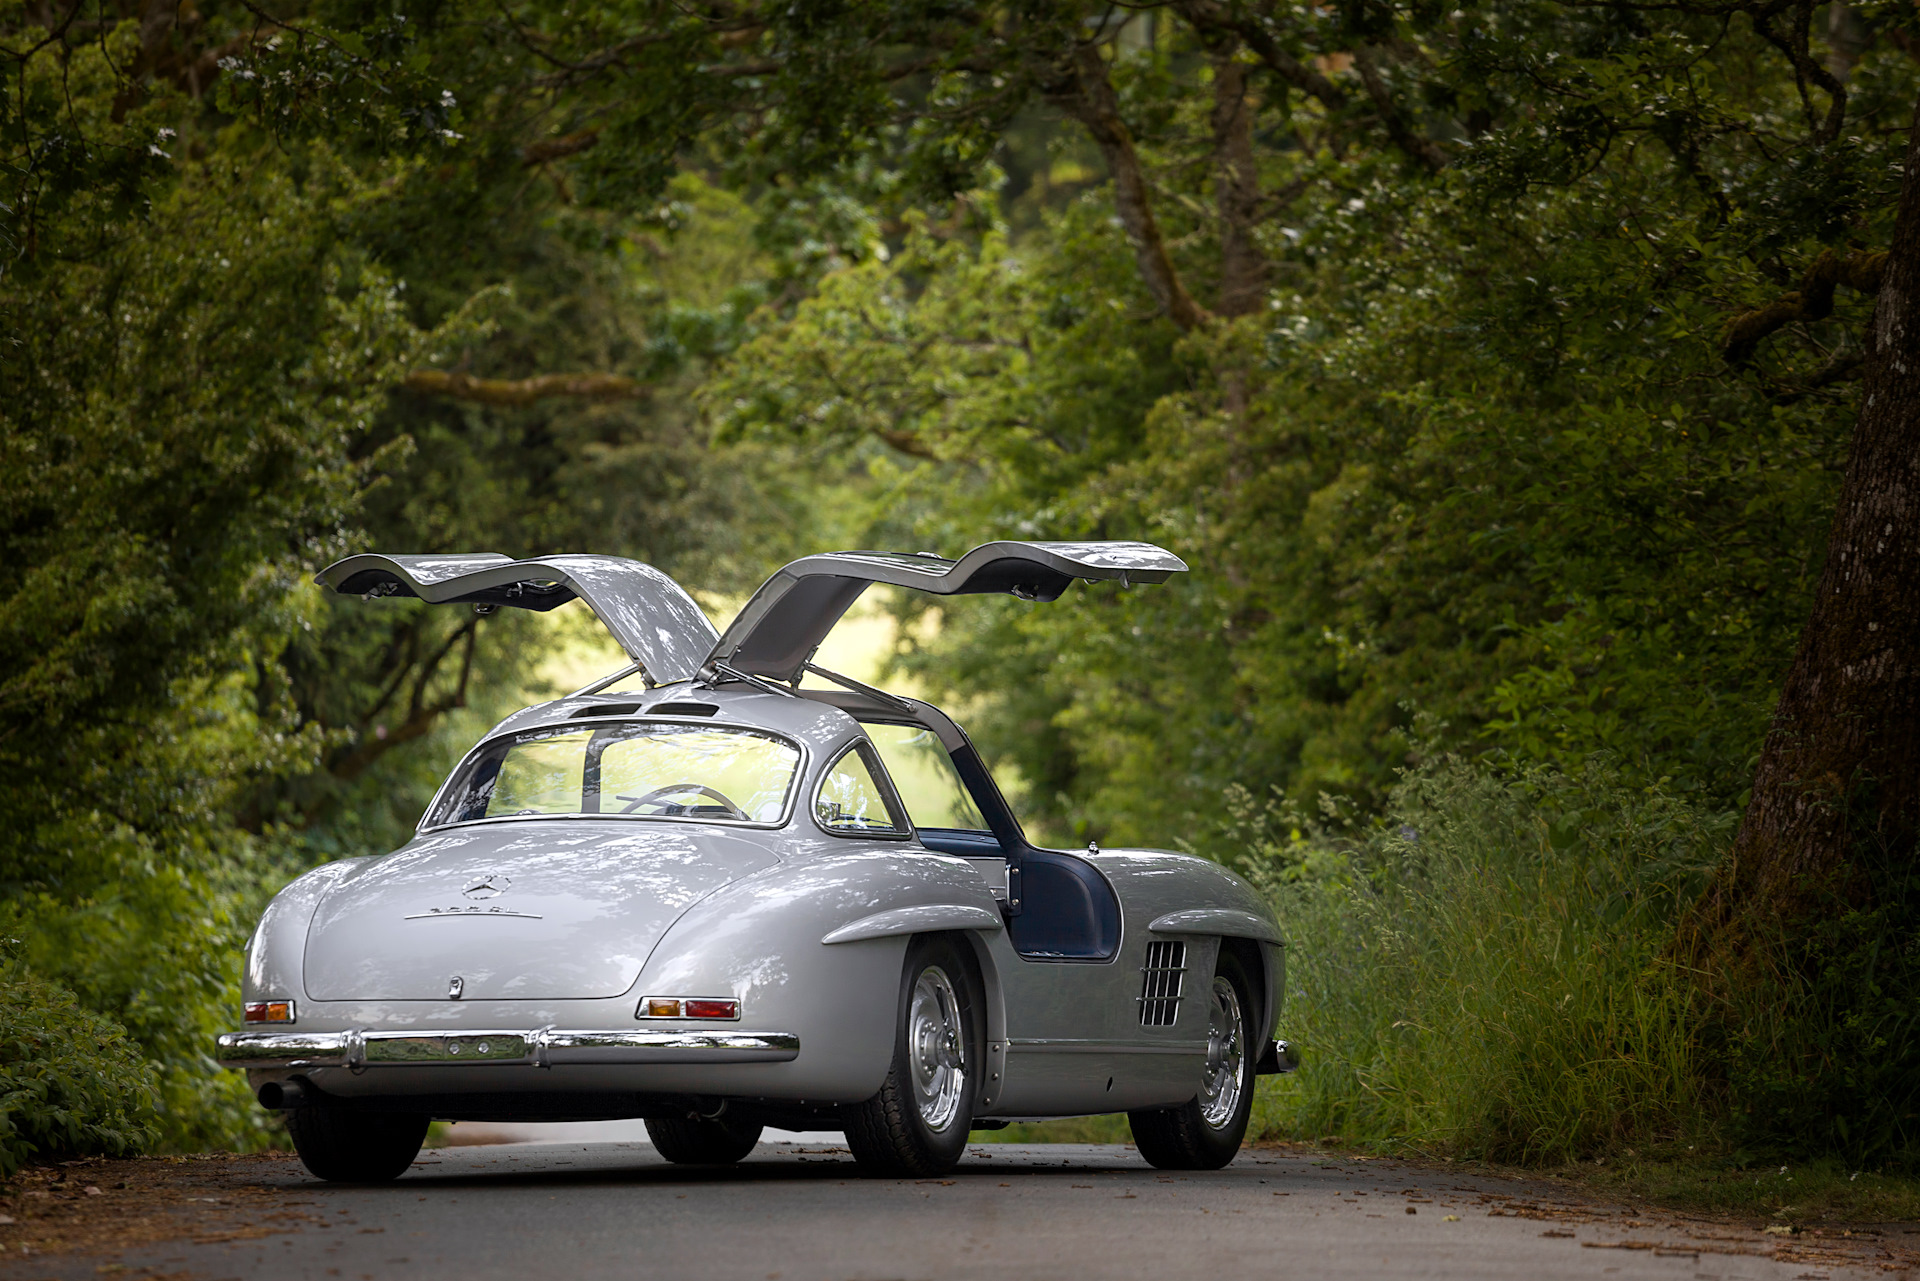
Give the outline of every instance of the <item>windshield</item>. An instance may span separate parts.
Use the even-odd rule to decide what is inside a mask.
[[[534,731],[486,744],[468,763],[427,826],[526,815],[616,815],[638,818],[773,823],[781,819],[800,759],[799,750],[788,742],[757,732],[675,724],[625,723]]]

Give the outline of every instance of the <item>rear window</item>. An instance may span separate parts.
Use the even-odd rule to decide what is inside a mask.
[[[616,723],[533,731],[485,744],[465,765],[427,826],[495,818],[543,815],[608,815],[644,819],[771,824],[783,817],[800,761],[799,749],[787,741],[762,733],[718,727],[652,723]]]

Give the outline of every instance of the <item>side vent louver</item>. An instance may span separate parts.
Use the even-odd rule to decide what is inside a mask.
[[[1143,978],[1142,994],[1139,999],[1141,1025],[1151,1027],[1169,1027],[1175,1024],[1182,993],[1187,947],[1184,942],[1156,941],[1149,943],[1142,970]]]

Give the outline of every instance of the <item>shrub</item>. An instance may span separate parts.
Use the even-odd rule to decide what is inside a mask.
[[[1289,939],[1289,983],[1280,1031],[1303,1046],[1303,1071],[1264,1091],[1259,1121],[1267,1133],[1391,1142],[1518,1162],[1569,1159],[1625,1143],[1673,1139],[1704,1124],[1701,1057],[1687,986],[1660,959],[1677,909],[1695,894],[1729,838],[1734,815],[1701,811],[1654,788],[1631,789],[1601,760],[1573,776],[1540,769],[1504,774],[1448,758],[1402,777],[1383,821],[1336,835],[1276,809],[1252,817],[1244,866],[1275,898]]]
[[[121,1155],[140,1149],[155,1139],[154,1071],[118,1024],[81,1008],[69,990],[11,967],[0,971],[0,1177],[11,1176],[27,1159],[90,1154]]]

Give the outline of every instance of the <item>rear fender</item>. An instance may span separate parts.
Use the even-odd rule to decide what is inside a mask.
[[[634,996],[734,996],[741,1001],[741,1029],[797,1033],[802,1049],[796,1061],[768,1068],[769,1097],[825,1102],[856,1102],[872,1096],[883,1082],[891,1059],[896,1005],[905,950],[913,934],[952,930],[955,924],[999,925],[997,908],[983,881],[965,860],[904,850],[899,844],[831,842],[815,857],[801,857],[728,886],[693,906],[669,929],[644,965]],[[883,932],[851,931],[841,942],[823,941],[847,927],[863,925]],[[990,992],[990,1030],[1004,1026]],[[933,929],[894,928],[917,921]]]
[[[306,997],[303,960],[308,929],[320,901],[332,887],[374,861],[365,857],[330,862],[312,870],[285,886],[270,902],[247,944],[242,998],[247,1001]]]

